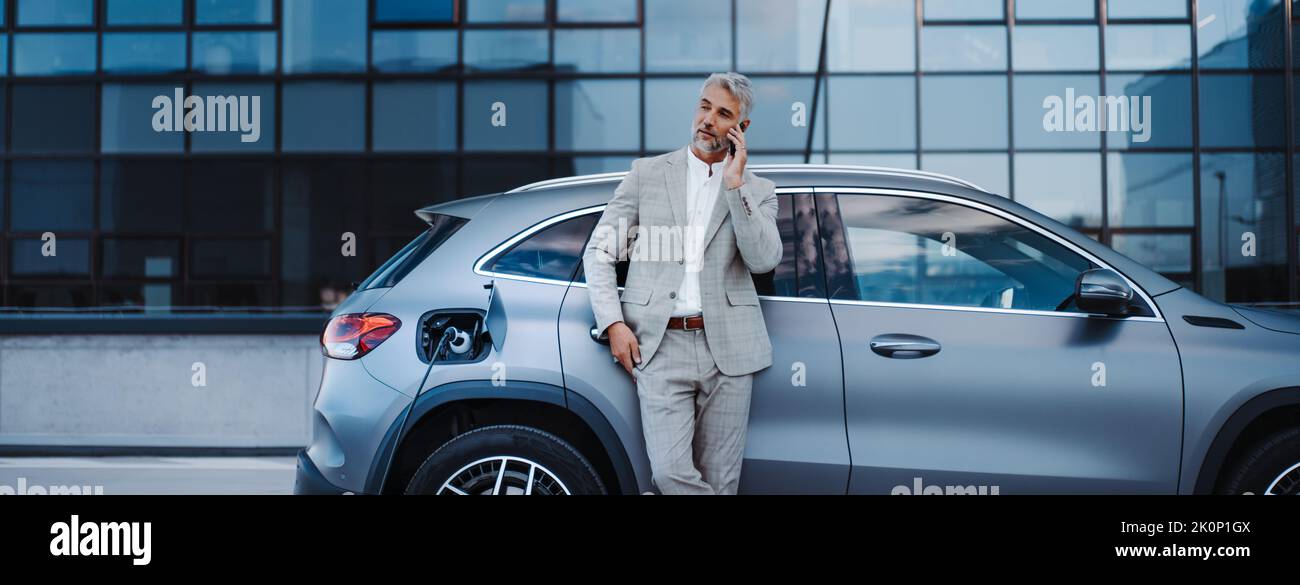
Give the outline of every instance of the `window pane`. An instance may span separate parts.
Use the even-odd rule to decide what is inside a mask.
[[[29,33],[14,35],[14,75],[67,75],[90,74],[95,72],[96,38],[95,33]]]
[[[94,24],[94,0],[20,0],[18,4],[17,19],[19,26],[90,26]]]
[[[1285,102],[1283,77],[1277,74],[1234,74],[1230,75],[1202,75],[1200,82],[1200,134],[1202,147],[1285,147],[1285,111],[1277,106]]]
[[[1099,67],[1098,27],[1090,25],[1055,26],[1051,25],[1023,25],[1014,28],[1013,63],[1016,71],[1071,70],[1095,70]]]
[[[242,239],[191,240],[190,275],[197,278],[211,278],[215,277],[232,279],[265,277],[270,275],[271,253],[270,243],[263,239]]]
[[[11,285],[8,289],[8,298],[10,306],[39,308],[44,307],[86,307],[91,305],[93,301],[93,290],[88,286],[77,286],[62,284],[60,285]]]
[[[98,106],[96,102],[94,85],[33,85],[25,84],[13,86],[12,123],[12,144],[14,152],[90,152],[94,150],[95,110]]]
[[[1191,49],[1189,27],[1182,25],[1111,25],[1106,28],[1106,65],[1109,70],[1121,70],[1136,71],[1166,69],[1186,69],[1190,67]]]
[[[658,0],[645,3],[646,71],[725,71],[730,69],[731,57],[731,17],[730,2],[699,2],[695,0]],[[709,23],[709,34],[703,36],[699,32],[701,23]]]
[[[570,176],[616,172],[624,172],[629,171],[633,160],[640,157],[630,156],[576,156],[574,157],[561,157],[557,162],[558,166],[556,172],[556,176]]]
[[[548,103],[546,81],[518,81],[472,80],[465,82],[464,89],[465,104],[463,110],[464,146],[465,150],[544,150],[547,146],[547,129]]]
[[[472,157],[464,159],[464,195],[469,196],[486,193],[501,192],[534,182],[554,177],[548,158],[541,156],[519,156],[517,157]]]
[[[179,275],[181,245],[178,239],[103,238],[102,242],[103,252],[103,275],[108,278],[171,278]]]
[[[958,205],[916,198],[867,195],[842,195],[838,196],[856,291],[837,292],[836,297],[868,301],[1053,311],[1072,294],[1077,275],[1091,266],[1090,262],[1035,231],[984,212]]]
[[[637,18],[637,0],[557,0],[557,16],[559,21],[564,22],[635,22]]]
[[[516,244],[485,267],[488,271],[511,275],[567,281],[571,279],[582,255],[583,248],[600,215],[592,213],[576,217],[551,226]]]
[[[547,32],[543,30],[467,30],[464,34],[463,58],[466,66],[478,70],[504,70],[537,68],[549,62],[548,39]]]
[[[195,0],[195,21],[201,25],[242,24],[270,24],[272,20],[272,0]],[[301,3],[301,0],[294,0],[285,4],[286,13],[294,3]]]
[[[640,120],[636,113],[640,111],[640,83],[636,80],[590,80],[556,81],[556,150],[638,150],[640,143]]]
[[[193,52],[193,67],[196,71],[216,75],[249,73],[260,74],[274,73],[276,66],[276,34],[272,32],[197,32],[192,34]]]
[[[912,0],[833,0],[829,25],[827,47],[828,70],[836,72],[861,71],[914,71],[916,66],[915,49],[915,7]]]
[[[452,22],[454,17],[455,0],[376,0],[375,7],[375,20],[379,22]]]
[[[93,163],[86,161],[56,161],[14,160],[12,164],[12,184],[11,219],[10,228],[14,231],[24,231],[89,230],[93,228],[92,203],[94,171]],[[63,242],[59,240],[60,252]]]
[[[1111,96],[1127,98],[1115,106],[1127,103],[1127,117],[1122,110],[1114,114],[1108,113],[1108,119],[1114,120],[1118,128],[1123,129],[1122,121],[1128,119],[1127,131],[1108,132],[1108,148],[1116,149],[1161,148],[1171,147],[1190,148],[1192,143],[1191,75],[1181,74],[1163,75],[1107,74],[1106,93]],[[1150,97],[1150,108],[1144,106],[1146,97]],[[1133,98],[1137,98],[1138,109],[1133,108]],[[1134,119],[1144,122],[1140,130]]]
[[[846,77],[831,76],[828,81],[827,97],[834,106],[828,113],[830,117],[827,129],[831,150],[908,150],[916,148],[916,121],[915,80],[912,76]]]
[[[108,153],[131,152],[182,152],[184,144],[183,126],[174,124],[169,127],[161,124],[157,129],[154,122],[162,115],[173,117],[174,86],[170,84],[104,84],[102,91],[103,110],[100,117],[101,129],[101,151]],[[155,102],[160,96],[167,102]]]
[[[1201,155],[1201,232],[1204,294],[1213,299],[1230,302],[1288,300],[1287,272],[1285,159],[1282,153],[1248,153],[1210,154]]]
[[[640,65],[640,32],[636,29],[555,29],[555,67],[557,71],[600,72],[638,72]]]
[[[1096,153],[1061,154],[1055,153],[1017,153],[1015,157],[1014,172],[1016,201],[1056,220],[1076,228],[1100,227],[1101,222],[1101,156]]]
[[[1106,107],[1106,102],[1097,100],[1101,86],[1097,75],[1016,75],[1014,79],[1015,139],[1016,148],[1098,148],[1104,121],[1099,110]]]
[[[744,71],[815,72],[818,65],[826,0],[751,0],[737,5],[737,43],[738,67]]]
[[[1015,7],[1017,19],[1093,19],[1095,15],[1095,0],[1017,0]]]
[[[760,77],[753,81],[754,102],[753,111],[749,114],[754,123],[746,133],[751,149],[760,150],[778,149],[803,151],[807,146],[809,132],[813,126],[811,122],[814,81],[812,77]],[[814,139],[814,143],[819,146],[824,143],[825,115],[824,109],[819,114],[821,119],[816,129],[820,131]]]
[[[456,111],[456,86],[454,82],[376,82],[373,88],[373,150],[378,151],[448,151],[456,150],[456,132],[455,117],[447,114]]]
[[[1009,192],[1008,155],[999,153],[951,154],[924,153],[921,158],[922,170],[939,173],[959,178],[973,183],[993,193],[1006,196]]]
[[[270,164],[256,161],[231,161],[199,160],[192,163],[191,169],[190,196],[187,212],[187,231],[199,232],[256,233],[273,229],[273,172]]]
[[[390,231],[405,234],[404,242],[428,227],[412,213],[417,209],[440,202],[458,199],[456,163],[448,159],[410,160],[377,160],[370,163],[368,198],[370,210],[371,229]]]
[[[56,253],[52,255],[45,255],[42,250],[46,243],[40,239],[15,239],[10,242],[12,252],[11,259],[12,263],[11,274],[16,277],[54,277],[89,276],[91,268],[89,241],[84,239],[61,238],[56,241]]]
[[[179,304],[179,287],[168,283],[144,283],[142,284],[101,284],[99,288],[99,298],[96,306],[103,307],[129,309],[133,308],[138,309],[148,308],[155,310],[162,310]]]
[[[1111,248],[1142,264],[1175,280],[1186,282],[1190,280],[1192,269],[1192,253],[1191,234],[1142,234],[1118,233],[1112,235]]]
[[[359,83],[325,82],[288,83],[284,87],[283,104],[284,114],[282,147],[284,151],[314,152],[337,151],[359,151],[364,149],[365,111],[365,86]]]
[[[239,113],[239,131],[207,131],[190,133],[191,150],[195,152],[269,152],[274,148],[276,123],[275,114],[275,92],[273,84],[194,82],[192,95],[206,97],[210,106],[212,96],[221,96],[228,100],[233,97],[241,105]],[[243,104],[249,105],[244,109]]]
[[[1109,18],[1113,19],[1130,18],[1187,18],[1187,0],[1108,0],[1107,11]]]
[[[346,290],[349,283],[361,281],[370,267],[368,242],[363,239],[366,232],[364,186],[364,162],[339,159],[287,162],[283,171],[283,203],[280,259],[283,304],[291,306],[321,306],[333,289]],[[351,232],[357,239],[356,256],[346,256],[342,254],[343,234]]]
[[[353,0],[299,0],[283,4],[284,24],[284,61],[283,66],[286,73],[322,72],[327,71],[359,71],[365,69],[365,50],[367,10],[366,3]]]
[[[252,283],[195,284],[191,283],[188,287],[189,300],[188,305],[201,308],[267,307],[272,305],[272,299],[269,285]],[[219,253],[220,249],[210,250]]]
[[[112,25],[182,25],[183,9],[182,0],[107,0],[107,24]]]
[[[105,33],[103,41],[104,50],[103,61],[103,71],[111,73],[159,73],[185,70],[185,33]]]
[[[645,80],[646,118],[646,148],[653,151],[664,151],[683,147],[692,139],[691,131],[694,109],[698,103],[703,79],[696,77],[686,79],[666,79],[662,78]]]
[[[923,28],[922,69],[926,71],[986,71],[1003,70],[1007,69],[1006,28],[1002,26],[942,26]]]
[[[1001,20],[1003,16],[1003,8],[1004,0],[924,0],[924,19],[929,20],[981,20],[986,19]]]
[[[987,148],[1005,149],[1007,145],[1007,82],[1004,76],[931,76],[922,78],[922,144],[924,149]]]
[[[1108,157],[1108,206],[1111,225],[1117,227],[1129,226],[1142,227],[1190,227],[1194,225],[1193,203],[1194,199],[1193,179],[1194,173],[1192,154],[1138,153],[1110,153]]]
[[[374,30],[372,53],[373,70],[381,72],[437,71],[455,65],[457,57],[456,31],[392,31]]]
[[[105,160],[101,164],[99,213],[101,230],[108,232],[178,233],[184,232],[183,217],[184,178],[182,163],[177,161],[133,160]]]
[[[474,23],[501,22],[544,22],[545,16],[546,0],[473,0],[467,3],[467,20]]]
[[[1284,28],[1274,25],[1281,13],[1279,0],[1200,0],[1199,9],[1201,24],[1197,28],[1200,65],[1204,69],[1245,68],[1284,68],[1285,51]]]

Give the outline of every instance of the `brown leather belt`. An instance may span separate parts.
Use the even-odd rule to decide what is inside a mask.
[[[703,315],[695,315],[684,317],[672,317],[668,319],[667,329],[698,330],[702,330],[704,327]]]

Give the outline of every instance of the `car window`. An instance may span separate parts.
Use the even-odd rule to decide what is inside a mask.
[[[393,287],[469,220],[463,218],[440,214],[433,214],[428,221],[430,227],[423,232],[395,254],[358,286],[358,290]]]
[[[811,199],[805,199],[804,206],[807,210],[803,230],[808,242],[802,242],[796,229],[795,196],[778,196],[777,224],[783,243],[782,260],[774,270],[763,274],[751,274],[757,294],[767,296],[805,297],[824,298],[824,289],[822,275],[812,265],[816,262],[815,226],[812,222]],[[624,287],[629,261],[622,260],[616,263],[617,286]],[[580,266],[574,282],[585,283],[585,274]],[[797,273],[797,267],[801,261],[806,264],[802,278]]]
[[[586,241],[599,217],[598,213],[588,213],[552,224],[534,233],[491,260],[483,267],[488,271],[501,274],[569,281],[580,261]]]
[[[850,277],[833,291],[834,298],[881,302],[1054,311],[1070,308],[1077,275],[1095,266],[1087,259],[1035,231],[995,215],[966,206],[924,198],[865,194],[842,194],[837,196],[845,250]]]

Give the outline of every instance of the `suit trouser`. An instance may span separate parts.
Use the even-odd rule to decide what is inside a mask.
[[[665,494],[736,494],[740,477],[750,408],[753,374],[729,376],[719,371],[707,346],[705,331],[668,329],[652,359],[636,372],[641,419],[654,484]]]

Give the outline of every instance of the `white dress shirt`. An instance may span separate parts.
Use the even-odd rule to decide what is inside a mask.
[[[687,217],[682,232],[684,242],[685,270],[682,282],[678,289],[672,316],[678,317],[702,314],[699,273],[702,265],[702,246],[704,234],[718,197],[724,162],[707,163],[696,156],[688,145],[688,167],[686,191],[687,195],[686,208]]]

